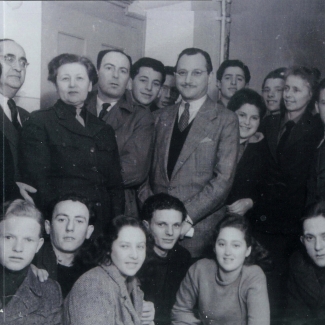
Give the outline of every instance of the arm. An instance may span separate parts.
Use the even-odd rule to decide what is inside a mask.
[[[195,317],[194,310],[193,310],[198,298],[198,290],[197,283],[195,283],[195,279],[193,279],[192,274],[194,269],[191,267],[186,276],[182,282],[176,296],[176,301],[173,307],[171,315],[172,325],[193,325],[197,324],[197,325],[201,324],[201,321]]]
[[[235,172],[236,167],[239,142],[239,133],[238,120],[235,114],[229,114],[223,123],[223,129],[220,136],[218,147],[216,154],[217,155],[216,164],[214,168],[214,177],[193,197],[185,202],[185,206],[188,212],[188,214],[195,224],[206,216],[219,209],[223,204],[231,188]]]
[[[270,311],[268,295],[267,288],[266,278],[262,270],[258,267],[256,274],[250,277],[248,285],[247,294],[247,315],[248,321],[247,325],[270,325]]]
[[[63,302],[61,290],[60,285],[56,282],[52,280],[48,280],[47,282],[44,282],[45,288],[43,289],[43,293],[42,297],[43,301],[47,301],[48,308],[47,311],[46,321],[42,322],[42,324],[47,325],[62,325],[62,320],[63,316],[62,307]]]

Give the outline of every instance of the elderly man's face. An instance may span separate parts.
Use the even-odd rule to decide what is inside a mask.
[[[301,236],[301,241],[305,247],[308,254],[313,262],[319,267],[325,267],[325,218],[322,216],[316,216],[318,217],[311,218],[304,221],[303,226],[303,236]]]
[[[209,81],[209,75],[207,69],[207,63],[205,57],[200,53],[193,55],[184,55],[179,59],[176,70],[176,85],[184,100],[190,102],[201,98],[207,94]]]
[[[27,62],[25,52],[23,48],[14,41],[4,41],[0,43],[0,60],[2,67],[2,73],[0,79],[0,93],[10,98],[14,97],[23,84],[25,80],[26,68],[22,62]]]

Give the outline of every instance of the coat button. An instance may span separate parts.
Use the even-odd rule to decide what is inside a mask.
[[[102,206],[101,205],[100,201],[99,203],[98,201],[95,205],[98,207]]]
[[[260,218],[261,221],[264,221],[268,218],[264,215],[262,215]]]
[[[95,152],[95,148],[93,147],[91,147],[90,150],[91,153],[94,153]]]
[[[95,166],[91,168],[92,171],[97,172],[98,172],[97,166],[96,168]]]

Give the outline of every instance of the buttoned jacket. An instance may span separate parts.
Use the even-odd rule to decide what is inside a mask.
[[[156,120],[156,135],[153,162],[149,178],[148,186],[142,189],[140,196],[142,201],[153,193],[165,192],[178,198],[185,204],[188,214],[194,223],[194,238],[182,240],[181,244],[190,251],[192,257],[201,256],[204,250],[209,244],[215,226],[225,212],[217,211],[223,206],[232,185],[236,167],[239,142],[239,136],[238,119],[234,113],[218,105],[208,97],[197,113],[174,168],[170,180],[167,173],[167,168],[170,144],[175,121],[178,115],[179,104],[171,106],[161,111]]]
[[[140,290],[138,281],[135,277],[131,281],[131,290],[129,295],[125,282],[125,279],[115,265],[112,264],[108,265],[102,265],[94,268],[82,275],[76,283],[65,300],[64,309],[64,325],[87,325],[91,324],[102,325],[114,324],[115,325],[141,325],[141,319],[143,303],[143,292]]]
[[[12,325],[16,325],[20,324],[25,325],[57,325],[62,324],[62,298],[60,286],[54,281],[50,279],[46,281],[42,282],[39,281],[30,268],[25,279],[13,297],[9,302],[2,310],[0,314],[0,324]]]

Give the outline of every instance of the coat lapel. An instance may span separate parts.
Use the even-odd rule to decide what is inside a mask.
[[[0,107],[1,111],[0,112],[0,130],[5,136],[11,144],[15,147],[17,147],[19,139],[19,134],[15,127],[13,126],[11,121],[8,118],[4,112],[1,106]]]
[[[209,122],[217,117],[218,111],[216,105],[212,100],[208,98],[199,110],[194,120],[191,128],[188,135],[175,166],[172,174],[171,179],[175,176],[178,171],[183,164],[185,162],[198,146],[201,141],[209,135],[215,126],[215,125]],[[178,162],[182,162],[181,164]]]
[[[278,141],[278,135],[280,127],[281,120],[281,116],[280,115],[276,115],[276,116],[270,116],[271,122],[269,126],[265,131],[265,137],[267,140],[268,145],[271,153],[275,160],[277,160],[276,150]]]

